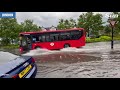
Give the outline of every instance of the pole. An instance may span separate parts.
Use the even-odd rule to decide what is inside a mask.
[[[113,28],[115,27],[112,27],[112,36],[111,45],[111,49],[113,49]]]

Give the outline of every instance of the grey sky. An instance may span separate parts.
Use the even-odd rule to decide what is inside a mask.
[[[40,26],[48,27],[53,26],[51,25],[57,26],[59,19],[64,18],[62,19],[67,19],[72,18],[76,20],[78,19],[76,18],[78,18],[80,14],[85,13],[87,12],[16,12],[17,19],[19,23],[24,21],[25,19],[29,19],[33,20],[34,23]],[[105,17],[106,13],[111,13],[109,12],[93,12],[96,14],[97,13],[101,13],[103,16],[103,21],[106,21],[108,19]]]

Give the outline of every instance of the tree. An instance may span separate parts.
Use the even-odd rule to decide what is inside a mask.
[[[64,21],[65,29],[69,29],[70,27],[69,19],[68,21],[67,19]]]
[[[93,16],[92,19],[92,23],[91,21],[92,25],[91,26],[92,30],[92,34],[97,35],[95,36],[99,36],[99,31],[103,30],[104,26],[103,28],[102,15],[101,14],[97,14]]]
[[[58,29],[65,29],[64,21],[65,20],[61,19],[60,18],[59,23],[57,26]]]
[[[13,43],[14,40],[18,41],[18,36],[20,32],[31,31],[36,31],[40,30],[41,27],[40,26],[38,27],[35,23],[34,25],[32,20],[28,20],[28,19],[23,22],[24,23],[19,24],[16,19],[12,18],[1,18],[0,21],[0,38],[2,38],[2,43],[3,45],[7,45]]]
[[[74,28],[76,24],[76,21],[74,19],[70,18],[69,23],[70,21],[70,28]]]
[[[66,29],[73,28],[75,26],[76,22],[74,19],[70,18],[71,19],[67,19],[63,20],[65,19],[60,19],[59,24],[57,26],[58,29]]]
[[[99,34],[99,30],[103,29],[103,25],[101,25],[105,22],[102,22],[102,15],[101,14],[97,14],[95,15],[91,12],[86,12],[88,13],[83,13],[83,14],[79,16],[77,26],[80,27],[85,28],[85,29],[88,34],[88,38],[90,35],[91,34],[98,35]]]
[[[22,31],[26,32],[25,31],[27,32],[32,31],[36,31],[40,30],[40,26],[38,26],[35,24],[33,24],[33,20],[26,19],[25,21],[21,23],[22,27]]]
[[[11,39],[14,37],[17,30],[16,31],[17,20],[12,18],[1,18],[0,21],[0,33],[1,31],[0,36],[2,39],[2,44],[6,44],[4,45],[10,44]]]
[[[110,36],[111,34],[111,30],[110,25],[106,25],[104,28],[104,34]]]

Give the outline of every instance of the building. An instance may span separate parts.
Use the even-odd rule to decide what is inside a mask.
[[[48,31],[51,30],[49,31],[57,30],[57,27],[53,26],[49,27],[43,27],[42,25],[41,29],[44,31]]]

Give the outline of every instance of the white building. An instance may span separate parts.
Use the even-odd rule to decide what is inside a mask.
[[[53,31],[57,30],[57,27],[52,26],[50,27],[43,27],[42,25],[41,29],[44,31],[52,31],[55,30]]]

